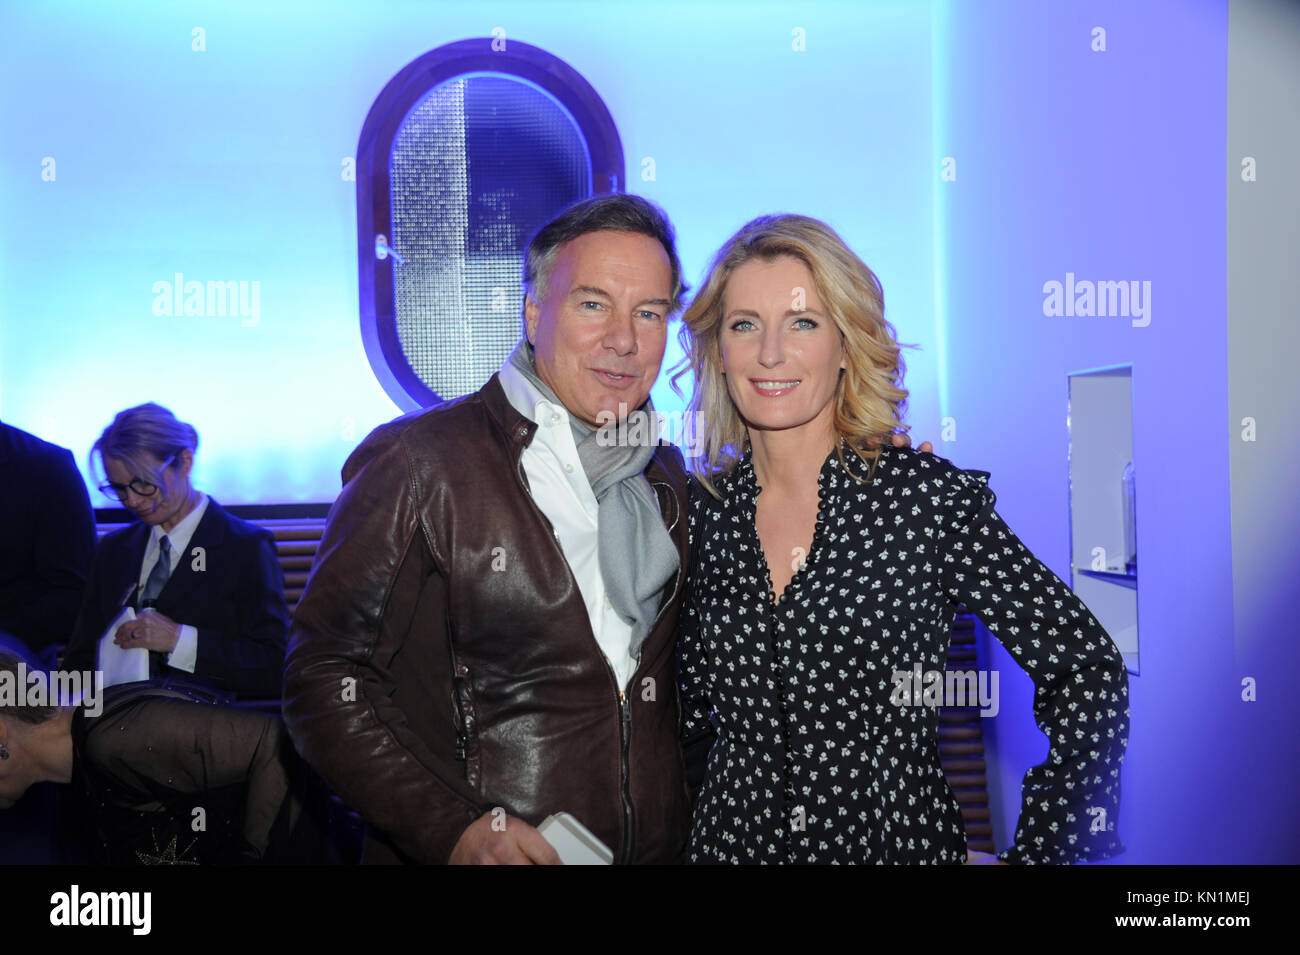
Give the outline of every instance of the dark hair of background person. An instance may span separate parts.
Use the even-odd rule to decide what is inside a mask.
[[[559,250],[566,243],[586,234],[599,231],[615,231],[642,234],[657,240],[664,248],[670,263],[672,284],[671,313],[680,312],[687,287],[683,282],[681,262],[676,248],[675,231],[664,211],[652,202],[641,197],[627,194],[611,194],[591,197],[575,201],[538,229],[530,239],[525,250],[522,283],[528,296],[540,303],[547,291],[547,284]]]

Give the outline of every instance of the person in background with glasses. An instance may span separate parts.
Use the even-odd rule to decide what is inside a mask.
[[[169,684],[196,685],[217,691],[221,696],[279,700],[289,620],[283,589],[283,575],[270,532],[232,516],[189,482],[198,440],[196,430],[153,402],[121,411],[91,448],[92,470],[97,458],[108,481],[99,486],[104,494],[133,513],[138,520],[104,537],[98,546],[82,606],[63,662],[66,670],[94,669],[101,637],[127,605],[137,614],[117,628],[112,641],[122,648],[145,648],[150,654],[150,678]]]

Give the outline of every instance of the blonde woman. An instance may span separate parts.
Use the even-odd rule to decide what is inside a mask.
[[[64,657],[64,670],[91,670],[97,665],[100,636],[128,604],[137,613],[116,629],[113,642],[126,649],[148,649],[150,676],[162,683],[206,688],[219,697],[279,699],[289,623],[281,566],[269,531],[235,517],[192,484],[191,475],[198,444],[197,430],[164,407],[151,402],[120,411],[91,448],[92,466],[97,458],[107,479],[100,487],[107,499],[117,501],[137,519],[105,537],[98,545],[80,611]]]
[[[955,605],[962,602],[982,619],[1036,683],[1035,718],[1052,743],[1048,758],[1026,774],[1015,842],[998,856],[1005,863],[1053,863],[1105,858],[1123,850],[1115,828],[1128,717],[1126,668],[1112,640],[1076,595],[1025,548],[997,514],[987,472],[965,471],[925,451],[890,446],[889,435],[903,429],[902,361],[877,278],[826,224],[798,215],[755,218],[724,244],[683,320],[682,338],[695,384],[690,408],[702,422],[690,521],[693,563],[680,647],[685,739],[711,724],[717,729],[694,814],[688,860],[720,863],[960,863],[968,860],[962,816],[939,765],[937,700],[924,692],[920,674],[943,673]]]

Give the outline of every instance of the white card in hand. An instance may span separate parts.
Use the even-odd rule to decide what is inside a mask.
[[[539,833],[554,847],[563,863],[567,865],[610,865],[613,861],[613,852],[597,837],[572,815],[565,811],[547,817],[538,827]]]
[[[142,647],[124,648],[118,646],[112,641],[120,624],[137,618],[133,610],[129,605],[114,619],[100,639],[98,650],[98,668],[103,672],[103,687],[149,680],[149,663],[148,650]]]

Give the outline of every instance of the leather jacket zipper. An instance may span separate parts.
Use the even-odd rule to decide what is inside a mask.
[[[630,793],[629,750],[631,730],[631,714],[625,691],[620,690],[618,694],[620,709],[621,765],[621,795],[624,811],[624,829],[622,862],[626,863],[631,861],[631,850],[634,843],[634,816]]]
[[[629,863],[632,855],[634,824],[630,787],[629,753],[631,726],[630,708],[624,691],[619,688],[613,669],[593,633],[593,643],[610,679],[610,683],[616,691],[619,711],[620,741],[620,795],[624,818],[622,850],[615,857],[616,863]],[[517,462],[517,474],[526,497],[537,515],[550,532],[551,538],[562,560],[568,565],[553,525],[533,499],[524,469],[521,455]],[[638,658],[633,678],[641,663],[641,653]],[[671,599],[660,610],[660,617]],[[679,567],[678,581],[682,572]]]
[[[465,763],[466,784],[481,791],[481,774],[478,742],[476,738],[477,722],[473,702],[469,668],[454,658],[453,680],[456,711],[459,718],[455,756]]]

